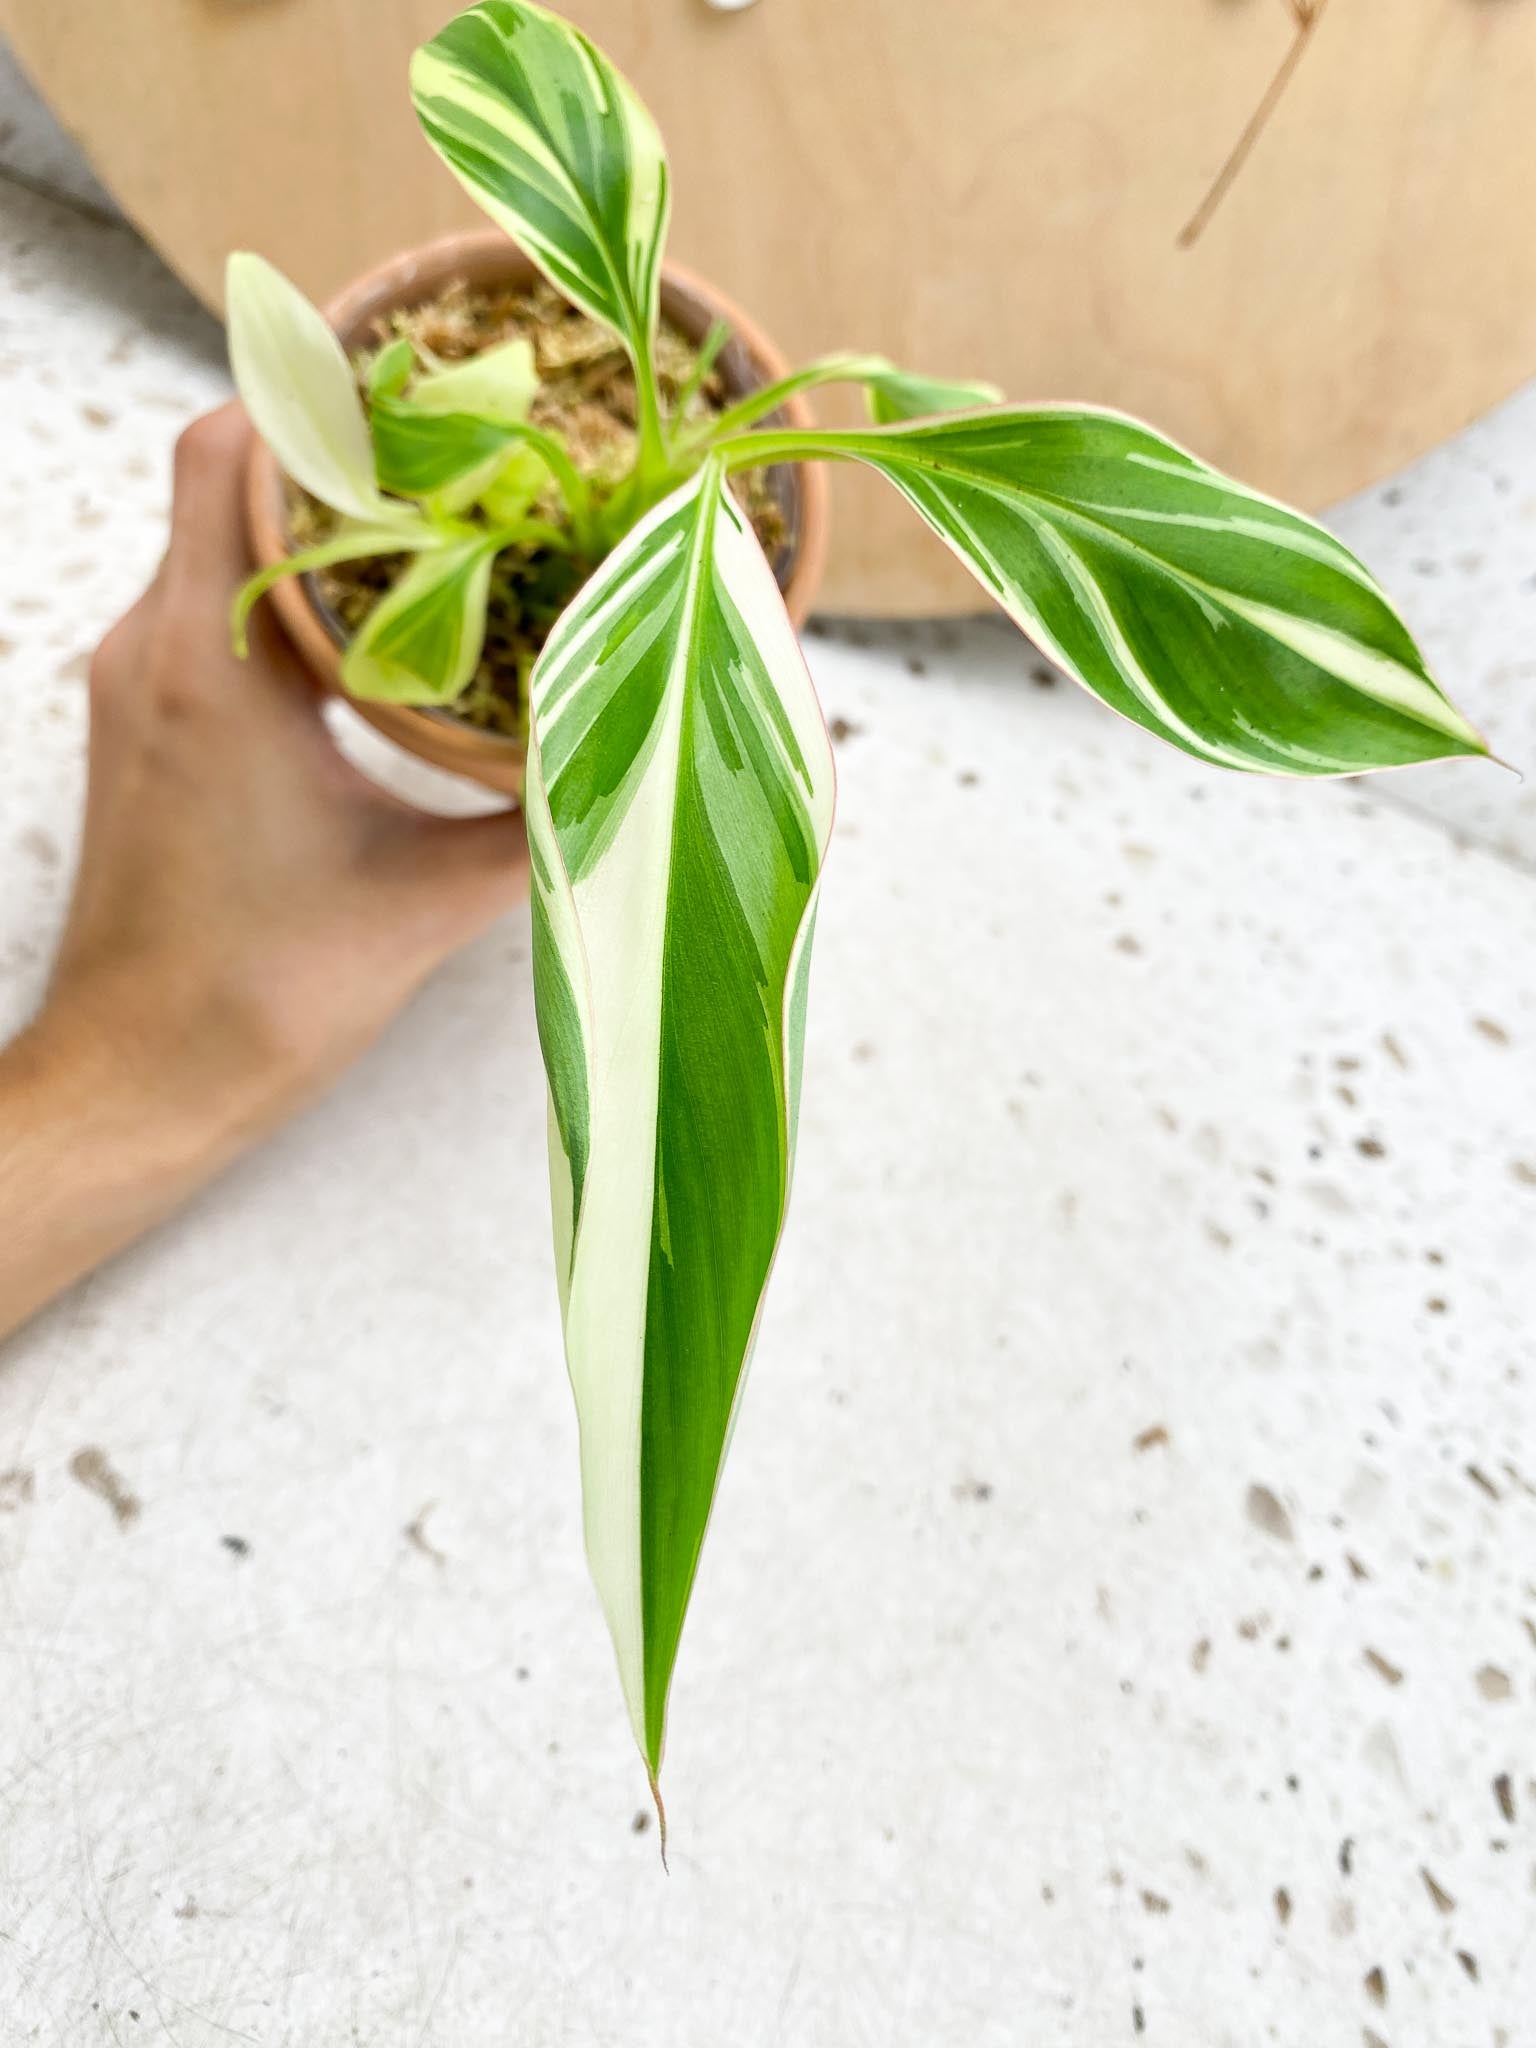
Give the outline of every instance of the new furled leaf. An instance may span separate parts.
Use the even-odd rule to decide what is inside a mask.
[[[654,1782],[660,1766],[668,1689],[694,1572],[785,1211],[795,1129],[810,936],[834,800],[829,737],[776,585],[746,520],[711,462],[631,533],[563,615],[533,673],[527,809],[534,878],[534,974],[540,1034],[550,1084],[552,1193],[568,1362],[580,1417],[587,1544],[637,1738]]]
[[[575,27],[526,0],[480,0],[416,52],[411,71],[412,99],[427,139],[478,204],[508,231],[573,303],[618,332],[640,366],[648,363],[656,323],[661,259],[668,209],[668,181],[662,140],[650,115],[625,79]]]
[[[1226,767],[1291,776],[1337,775],[1487,751],[1480,737],[1440,691],[1404,623],[1368,572],[1342,544],[1315,523],[1232,480],[1132,418],[1102,410],[1008,408],[858,432],[748,435],[730,445],[731,464],[815,454],[864,461],[883,473],[1041,649],[1115,710],[1193,755]]]

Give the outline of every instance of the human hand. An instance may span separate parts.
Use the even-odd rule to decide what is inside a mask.
[[[273,620],[258,609],[247,662],[230,652],[228,606],[248,567],[240,500],[245,413],[233,404],[193,424],[178,444],[170,548],[149,590],[104,640],[92,663],[89,781],[78,881],[45,1004],[35,1024],[0,1057],[0,1245],[0,1332],[80,1270],[153,1221],[334,1078],[381,1030],[434,968],[527,893],[527,850],[520,814],[457,821],[424,816],[379,790],[341,758],[326,732],[314,687]],[[64,1168],[38,1158],[45,1138],[72,1160],[69,1199],[78,1216],[101,1196],[111,1221],[68,1257],[38,1203],[38,1180]],[[47,1285],[18,1274],[17,1240]]]

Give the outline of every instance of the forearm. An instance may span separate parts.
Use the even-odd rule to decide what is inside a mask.
[[[59,1292],[169,1215],[222,1166],[236,1147],[212,1128],[197,1128],[174,1098],[174,1081],[119,1057],[109,1042],[45,1018],[0,1052],[0,1338],[10,1333]]]

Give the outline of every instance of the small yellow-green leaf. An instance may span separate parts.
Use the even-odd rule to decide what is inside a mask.
[[[494,524],[512,524],[528,514],[547,486],[550,474],[546,461],[534,446],[523,444],[508,448],[488,481],[479,487],[476,499]]]
[[[367,386],[370,399],[398,396],[403,390],[415,367],[416,357],[412,344],[401,335],[385,345],[374,358],[368,373]]]
[[[229,257],[226,296],[231,366],[237,387],[254,424],[284,471],[317,499],[336,511],[374,525],[409,513],[388,504],[377,487],[368,428],[350,365],[339,341],[321,315],[283,275],[261,257],[241,252]]]
[[[348,646],[342,661],[342,680],[348,692],[361,698],[421,705],[449,703],[461,693],[474,674],[484,642],[489,581],[497,541],[479,536],[424,554],[379,602]]]
[[[467,414],[502,425],[524,422],[540,383],[531,342],[520,337],[466,359],[419,375],[409,390],[410,402],[423,411],[436,414]]]

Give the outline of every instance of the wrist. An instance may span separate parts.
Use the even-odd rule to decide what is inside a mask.
[[[0,1337],[17,1326],[53,1295],[168,1216],[284,1113],[281,1067],[228,1029],[214,1030],[163,992],[149,1015],[131,998],[143,979],[136,975],[130,987],[116,991],[94,976],[87,987],[65,980],[34,1023],[0,1052],[0,1232]]]
[[[149,1029],[128,1000],[114,1000],[106,987],[86,993],[67,988],[50,997],[39,1017],[0,1053],[0,1186],[7,1214],[27,1202],[36,1217],[64,1212],[85,1231],[107,1231],[125,1238],[149,1227],[231,1160],[260,1129],[256,1081],[226,1059],[216,1066],[193,1032]]]
[[[36,1021],[0,1052],[0,1094],[8,1133],[23,1134],[35,1149],[46,1145],[61,1166],[68,1158],[89,1169],[91,1184],[104,1196],[150,1188],[194,1171],[213,1142],[160,1062],[145,1057],[131,1034],[119,1035],[100,1025],[94,1029],[69,1006],[50,1004]]]
[[[196,1147],[156,1125],[152,1106],[138,1097],[130,1084],[49,1019],[38,1022],[0,1052],[0,1213],[7,1225],[0,1243],[0,1336],[16,1326],[64,1287],[170,1212],[199,1177]]]

